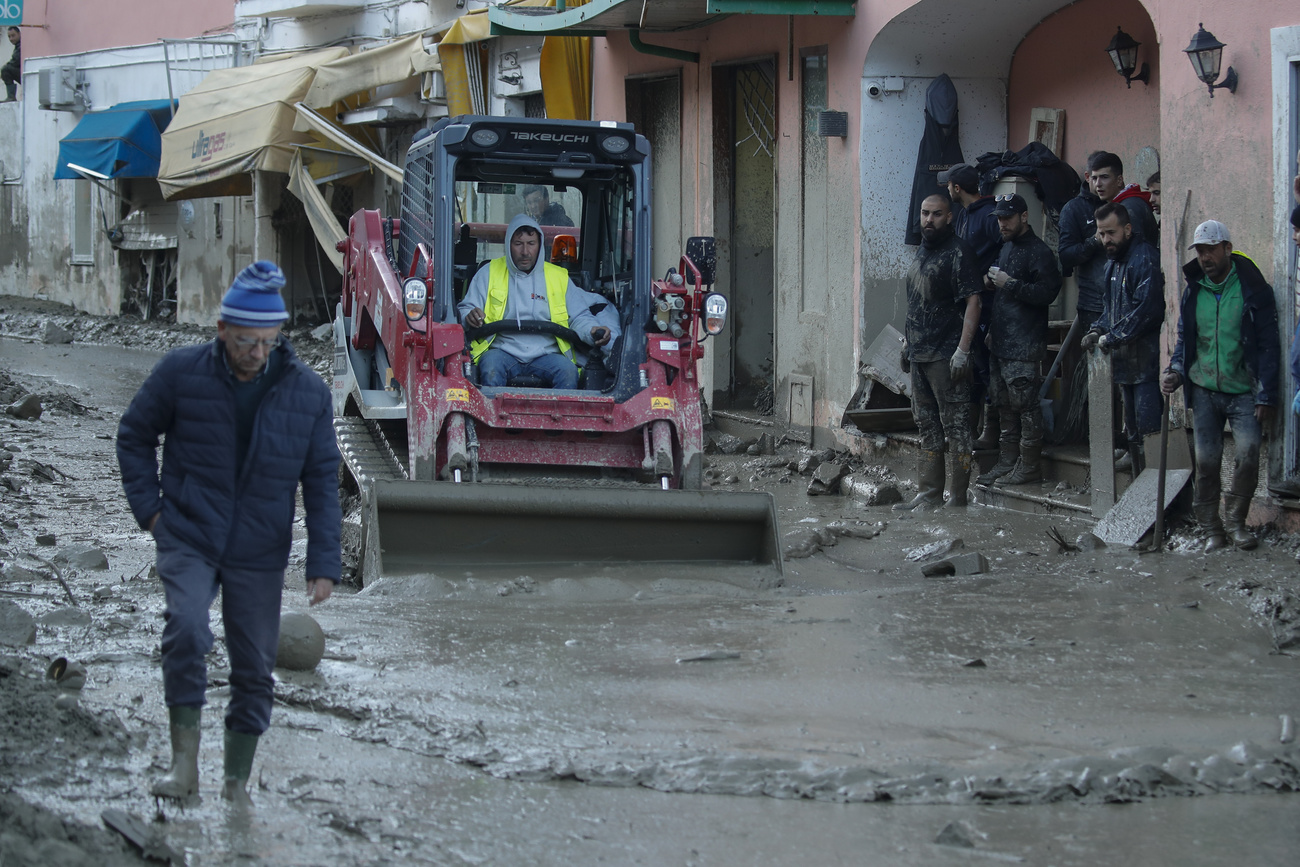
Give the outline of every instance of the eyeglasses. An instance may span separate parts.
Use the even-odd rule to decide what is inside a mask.
[[[1003,194],[995,197],[995,202],[1008,202],[1012,201],[1016,194]]]
[[[280,344],[282,337],[280,334],[275,337],[270,339],[261,339],[245,336],[237,336],[230,338],[234,345],[241,349],[250,351],[259,347],[267,351],[273,350]]]

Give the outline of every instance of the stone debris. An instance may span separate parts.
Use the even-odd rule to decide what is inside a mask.
[[[42,614],[39,619],[40,625],[48,627],[83,627],[91,625],[92,617],[90,613],[80,608],[74,607],[62,607]]]
[[[950,575],[961,576],[981,574],[989,572],[989,562],[983,554],[978,552],[972,552],[955,556],[936,562],[929,563],[922,566],[922,576],[929,577]]]
[[[953,551],[964,548],[964,542],[959,536],[932,542],[925,545],[904,549],[906,562],[920,562],[944,556]]]
[[[41,417],[43,410],[42,402],[39,396],[34,394],[28,394],[12,403],[5,410],[6,414],[12,417],[27,420],[35,420]]]
[[[69,329],[58,323],[53,320],[47,320],[42,328],[41,337],[42,342],[46,344],[53,344],[58,345],[69,344],[74,341],[74,335]]]
[[[896,484],[878,481],[862,475],[852,474],[844,477],[840,482],[840,489],[852,497],[856,501],[868,506],[879,506],[893,504],[902,500],[902,494]]]
[[[38,534],[35,539],[37,545],[47,547],[57,545],[57,536],[52,533],[45,533],[43,534]]]
[[[311,337],[319,341],[332,340],[333,336],[333,322],[326,322],[311,330]]]
[[[841,489],[841,481],[848,473],[847,467],[837,462],[825,462],[818,466],[810,483],[807,492],[809,496],[837,494]]]
[[[821,458],[819,454],[815,453],[804,453],[799,460],[796,466],[796,471],[802,475],[806,475],[815,472],[821,463]]]
[[[61,549],[53,557],[54,564],[82,570],[103,571],[109,569],[109,563],[105,553],[97,547],[86,545],[70,545]]]
[[[27,611],[17,604],[8,600],[0,600],[0,644],[12,646],[35,645],[36,637],[36,623],[33,617]]]
[[[766,432],[761,435],[751,444],[747,448],[747,454],[754,456],[766,455],[769,456],[775,454],[776,445],[774,435]]]
[[[276,666],[290,670],[305,671],[313,670],[323,657],[325,646],[325,637],[323,631],[315,619],[305,614],[295,612],[282,615],[276,658]]]
[[[22,563],[7,560],[0,568],[0,583],[34,583],[52,578],[53,574],[47,567],[33,561],[26,561]]]
[[[746,449],[747,445],[746,441],[741,438],[731,434],[721,433],[713,435],[712,442],[714,447],[718,453],[729,455],[737,454]]]
[[[1081,551],[1102,551],[1106,550],[1108,546],[1101,538],[1090,532],[1085,532],[1077,537],[1075,544]]]
[[[972,832],[964,822],[957,821],[948,823],[939,833],[934,840],[935,844],[965,848],[975,848]]]
[[[976,668],[983,668],[988,667],[982,658],[972,658],[963,663],[963,667]]]

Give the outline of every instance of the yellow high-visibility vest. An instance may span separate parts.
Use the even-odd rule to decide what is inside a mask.
[[[567,328],[569,323],[566,299],[569,277],[567,269],[542,261],[545,279],[550,321]],[[497,322],[503,318],[507,299],[509,274],[506,257],[491,260],[489,267],[489,281],[485,307],[485,323]],[[471,342],[471,355],[475,363],[492,343],[496,335],[489,335],[488,338]],[[556,335],[555,339],[561,353],[573,361],[570,343]]]

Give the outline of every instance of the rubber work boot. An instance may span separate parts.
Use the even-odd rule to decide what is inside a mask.
[[[227,729],[225,735],[224,779],[222,797],[238,807],[252,807],[252,802],[247,790],[247,786],[258,742],[259,736],[235,732]]]
[[[200,739],[201,708],[184,706],[168,707],[172,753],[172,764],[167,774],[155,781],[150,790],[153,796],[181,800],[192,798],[198,794],[198,754]]]
[[[1020,451],[1020,458],[1013,470],[995,481],[996,486],[1010,486],[1042,481],[1041,464],[1041,446],[1022,445]]]
[[[1224,526],[1220,518],[1218,510],[1218,503],[1194,503],[1193,508],[1194,518],[1198,526],[1206,538],[1204,553],[1208,554],[1221,549],[1227,547]]]
[[[983,430],[973,444],[973,449],[977,451],[995,449],[998,445],[1000,436],[999,411],[997,407],[991,403],[984,406]]]
[[[943,505],[943,488],[945,471],[943,451],[923,450],[919,458],[918,477],[919,492],[912,500],[894,505],[892,511],[924,511]]]
[[[1019,448],[1017,443],[1000,443],[1000,453],[998,462],[988,471],[979,475],[976,480],[977,484],[984,485],[991,485],[997,480],[1011,472],[1015,467],[1018,461]]]
[[[945,505],[950,508],[965,508],[968,504],[968,490],[972,464],[972,456],[968,454],[956,454],[953,458],[953,465],[949,489],[950,493]]]
[[[1253,550],[1257,544],[1257,538],[1246,528],[1246,521],[1250,506],[1251,498],[1227,493],[1225,497],[1225,516],[1224,525],[1227,532],[1231,534],[1233,544],[1240,550]]]

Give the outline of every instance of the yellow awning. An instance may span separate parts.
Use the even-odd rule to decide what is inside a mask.
[[[590,120],[592,95],[591,39],[587,37],[548,36],[544,39],[540,59],[540,75],[547,118],[571,120]]]
[[[486,8],[468,13],[457,19],[439,43],[438,50],[446,87],[448,114],[452,116],[463,114],[483,114],[487,112],[488,55],[479,43],[491,38],[491,24]],[[554,0],[517,0],[506,5],[524,7],[545,7],[554,5]]]
[[[251,172],[258,170],[289,172],[296,144],[312,142],[311,134],[294,131],[295,104],[304,98],[320,65],[348,56],[347,48],[330,48],[212,72],[195,88],[180,98],[178,111],[162,137],[162,151],[158,180],[165,197],[169,199],[251,194]]]
[[[336,244],[345,238],[346,234],[338,222],[316,183],[313,170],[308,168],[309,163],[304,161],[304,156],[312,157],[313,153],[304,149],[295,150],[289,173],[289,190],[302,201],[310,225],[323,251],[339,272],[343,273],[343,255],[336,248]]]
[[[369,149],[348,134],[346,130],[300,102],[295,108],[301,121],[300,128],[305,127],[338,147],[366,160],[398,183],[402,183],[404,174],[402,169]]]
[[[438,57],[425,51],[423,45],[424,34],[415,34],[378,47],[358,52],[323,65],[317,70],[315,78],[303,101],[308,107],[316,109],[328,107],[340,100],[378,87],[409,82],[409,91],[414,92],[418,86],[417,75],[439,67]]]

